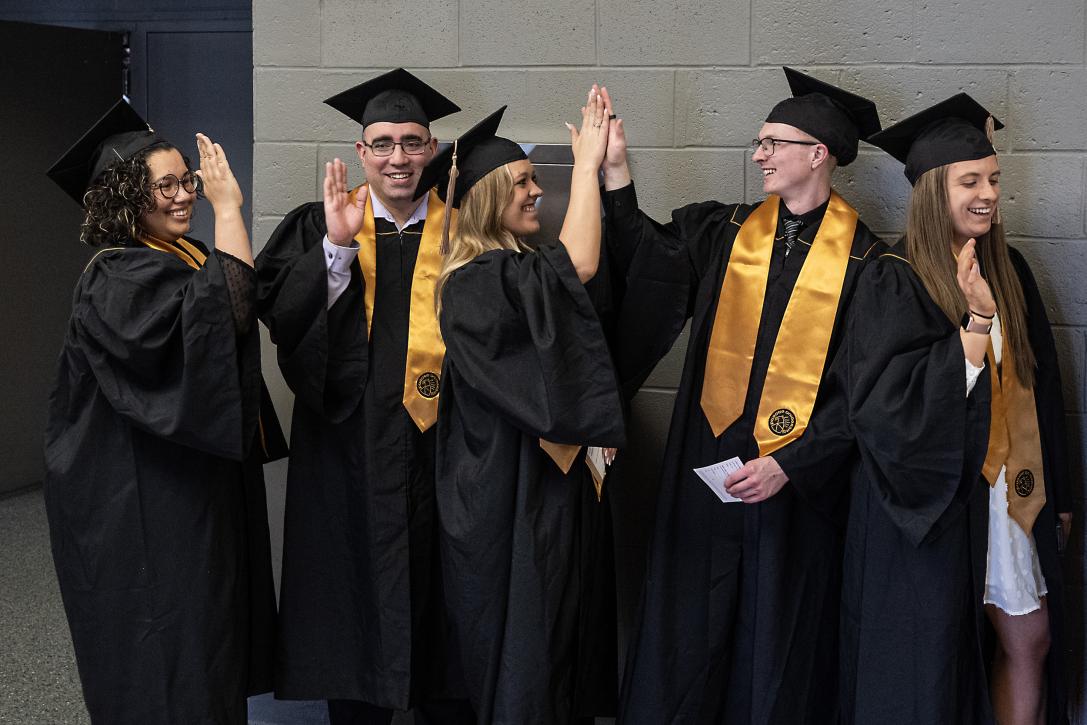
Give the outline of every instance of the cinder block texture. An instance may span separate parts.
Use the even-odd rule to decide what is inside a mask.
[[[321,0],[296,0],[286,3],[273,0],[253,0],[253,31],[254,66],[317,66],[321,64]]]
[[[1047,0],[1043,2],[994,2],[990,0],[949,0],[942,2],[923,2],[915,0],[914,37],[917,49],[914,60],[924,63],[1002,64],[1017,63],[1084,63],[1084,34],[1085,6],[1082,0]]]
[[[1007,70],[997,68],[892,66],[888,67],[852,67],[843,69],[840,80],[842,87],[870,98],[877,106],[883,126],[887,127],[925,108],[960,92],[968,93],[998,118],[1007,123],[1008,119],[1007,96]],[[1002,148],[1007,132],[997,133],[997,149]]]
[[[256,143],[254,147],[254,167],[261,169],[261,182],[254,186],[253,217],[270,216],[284,213],[303,203],[314,200],[313,187],[316,147],[312,145],[269,143]]]
[[[915,7],[917,3],[898,0],[840,0],[832,4],[815,4],[793,0],[752,0],[752,59],[759,64],[792,64],[797,63],[830,64],[875,62],[880,63],[911,61],[914,54],[915,34],[922,31],[915,25]]]
[[[381,0],[321,0],[322,65],[328,67],[357,68],[429,67],[457,66],[459,53],[458,26],[458,0],[416,0],[412,2],[385,2]]]
[[[251,239],[254,255],[259,254],[263,249],[272,233],[284,217],[277,215],[275,216],[256,216],[253,218]],[[265,357],[264,360],[274,360],[274,354],[271,358]]]
[[[1010,135],[1012,147],[1016,149],[1042,149],[1083,150],[1087,148],[1087,69],[1021,68],[1011,72],[1011,113],[1006,134]]]
[[[599,63],[603,65],[747,65],[749,61],[749,0],[597,0],[598,23]]]
[[[533,0],[479,0],[469,3],[461,3],[460,25],[461,63],[465,65],[593,65],[596,59],[595,6],[593,0],[555,0],[544,3]]]
[[[1047,313],[1051,324],[1082,327],[1087,325],[1087,285],[1083,284],[1087,277],[1087,257],[1084,253],[1085,244],[1084,240],[1028,240],[1010,237],[1009,242],[1024,255],[1032,270],[1047,308]]]
[[[669,221],[671,210],[692,203],[708,200],[718,200],[728,204],[744,201],[744,164],[750,163],[744,151],[715,149],[697,150],[693,149],[673,150],[641,149],[630,152],[631,171],[636,183],[640,207],[650,216],[663,223]]]
[[[758,132],[770,111],[776,103],[791,95],[788,84],[780,68],[725,70],[682,70],[676,72],[675,119],[677,146],[735,146],[746,148]],[[815,71],[814,75],[828,82],[837,83],[837,72]]]
[[[1084,161],[1082,157],[1063,154],[1049,154],[1013,155],[1005,154],[1000,157],[1001,175],[1001,207],[1007,231],[1009,235],[1084,239]]]
[[[644,70],[632,71],[594,69],[571,71],[531,71],[527,73],[525,93],[522,100],[523,110],[515,121],[503,125],[501,133],[516,134],[518,139],[538,142],[569,143],[570,133],[563,125],[563,120],[580,126],[580,108],[586,103],[588,90],[594,82],[607,86],[631,143],[640,146],[671,147],[674,134],[670,121],[673,102],[673,72],[669,70]]]

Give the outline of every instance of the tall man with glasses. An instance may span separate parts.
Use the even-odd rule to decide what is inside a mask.
[[[474,723],[474,716],[462,693],[447,645],[434,502],[435,420],[444,347],[438,332],[433,293],[441,262],[439,250],[445,207],[433,192],[416,201],[412,198],[422,170],[436,149],[428,124],[460,109],[410,73],[399,68],[332,97],[325,102],[362,124],[362,137],[355,145],[367,184],[348,190],[346,165],[338,159],[326,164],[322,202],[301,205],[283,220],[256,261],[261,319],[268,325],[283,375],[295,395],[287,492],[275,696],[285,699],[328,699],[331,724],[389,724],[394,710],[415,709],[415,723]]]
[[[659,725],[670,723],[834,723],[837,715],[837,631],[843,513],[840,490],[805,487],[804,470],[815,462],[811,453],[790,458],[790,443],[801,435],[818,400],[831,392],[824,383],[858,273],[879,242],[831,186],[832,171],[855,160],[859,139],[880,130],[878,115],[872,102],[788,68],[784,69],[795,96],[775,105],[751,146],[768,198],[757,204],[705,202],[674,210],[669,224],[658,224],[640,211],[626,159],[626,141],[621,122],[614,125],[603,167],[609,251],[629,266],[614,353],[623,386],[635,391],[691,319],[689,342],[663,464],[640,616],[631,636],[620,706],[620,722]],[[712,489],[693,470],[734,458],[751,462]]]

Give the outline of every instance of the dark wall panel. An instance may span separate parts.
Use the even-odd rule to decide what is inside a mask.
[[[0,136],[8,141],[0,160],[5,190],[0,196],[0,241],[4,257],[3,281],[0,285],[0,320],[2,400],[0,407],[0,493],[40,482],[42,471],[42,440],[48,395],[69,312],[72,287],[92,251],[78,242],[78,231],[82,216],[80,207],[56,187],[43,173],[90,124],[121,96],[122,36],[113,33],[0,21],[0,42],[4,49],[4,73],[0,74],[0,97],[5,98],[5,112],[0,115]]]

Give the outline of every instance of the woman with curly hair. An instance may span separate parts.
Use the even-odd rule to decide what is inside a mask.
[[[201,169],[194,172],[178,148],[162,139],[122,100],[76,143],[48,174],[86,210],[80,239],[101,248],[78,280],[51,401],[45,440],[45,495],[54,559],[89,714],[93,723],[245,723],[247,695],[270,690],[274,597],[261,462],[281,452],[283,441],[263,389],[252,301],[255,283],[249,242],[241,213],[242,195],[221,147],[198,133]],[[186,236],[200,188],[215,211],[215,252]]]
[[[580,133],[571,127],[574,160],[569,203],[560,237],[531,248],[524,240],[541,229],[535,204],[542,194],[532,164],[518,144],[495,136],[501,111],[481,123],[425,167],[418,189],[427,189],[457,160],[445,203],[461,208],[437,285],[440,329],[446,346],[438,414],[436,491],[441,531],[440,545],[447,610],[469,695],[480,723],[573,723],[615,713],[616,669],[614,603],[602,606],[613,592],[614,573],[606,569],[612,541],[606,500],[601,504],[582,446],[622,446],[625,427],[615,375],[601,325],[584,285],[596,275],[600,254],[601,224],[597,171],[606,146],[609,120],[601,93],[594,88],[583,114]]]

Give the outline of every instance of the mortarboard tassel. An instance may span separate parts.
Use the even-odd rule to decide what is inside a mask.
[[[446,210],[443,221],[440,249],[440,253],[443,257],[449,253],[449,231],[453,212],[455,184],[458,175],[457,162],[457,152],[458,140],[453,140],[453,150],[451,167],[449,171],[449,179],[447,187],[445,200]]]

